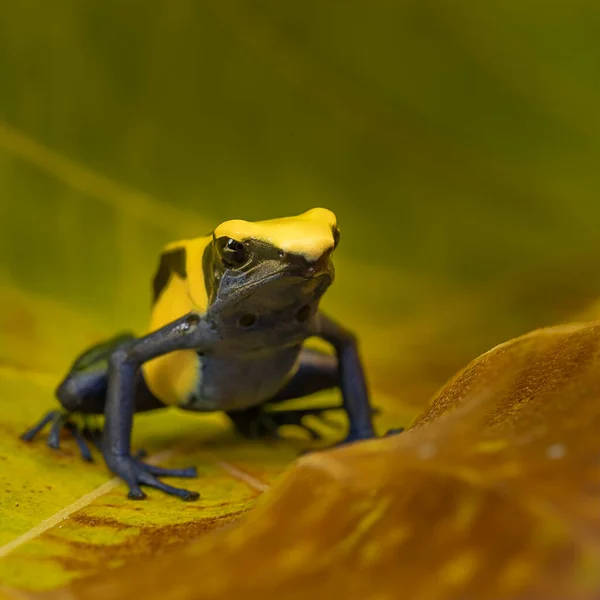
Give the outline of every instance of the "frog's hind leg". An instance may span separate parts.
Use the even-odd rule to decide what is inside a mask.
[[[72,370],[58,388],[55,394],[64,408],[47,412],[36,425],[22,434],[21,438],[26,441],[31,441],[49,425],[50,429],[47,438],[47,445],[53,449],[60,449],[60,439],[62,431],[68,431],[75,441],[84,460],[92,462],[92,455],[88,445],[88,441],[95,442],[100,433],[98,429],[91,424],[90,415],[97,415],[103,412],[107,380],[107,373],[97,370],[93,373]]]
[[[69,372],[56,390],[56,396],[62,406],[61,410],[50,411],[33,427],[21,435],[21,439],[30,442],[45,428],[50,424],[50,429],[47,439],[47,445],[53,449],[59,449],[61,432],[67,431],[75,441],[84,460],[91,461],[92,457],[88,442],[102,452],[102,430],[95,424],[95,416],[104,414],[108,381],[108,362],[113,352],[123,345],[136,339],[132,334],[122,334],[88,349],[75,360]],[[165,407],[150,391],[140,371],[137,376],[135,395],[135,412],[143,412]],[[146,453],[140,451],[136,456],[141,457]]]
[[[50,411],[44,415],[38,423],[20,436],[24,440],[30,442],[46,427],[50,426],[46,444],[51,448],[60,449],[60,436],[63,430],[68,431],[75,441],[84,460],[91,461],[92,457],[87,441],[91,441],[95,445],[99,444],[101,432],[98,428],[91,425],[90,416],[103,414],[108,380],[108,360],[113,351],[121,345],[136,338],[130,334],[122,334],[87,350],[76,359],[67,375],[56,390],[56,396],[63,409]],[[76,421],[83,421],[83,427],[79,426]]]

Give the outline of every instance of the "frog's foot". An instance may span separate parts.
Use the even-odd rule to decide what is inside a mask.
[[[105,452],[104,456],[107,464],[111,470],[128,484],[129,488],[128,498],[138,500],[145,499],[146,495],[141,489],[142,485],[158,489],[168,494],[177,496],[190,502],[199,498],[199,493],[168,485],[159,480],[158,477],[170,476],[190,478],[198,476],[195,467],[180,469],[168,469],[144,463],[132,456],[116,455]]]
[[[306,431],[312,439],[317,440],[322,439],[322,435],[315,429],[304,423],[304,418],[310,416],[317,417],[322,424],[338,429],[342,427],[340,423],[328,418],[324,413],[334,410],[340,410],[340,405],[330,405],[324,407],[301,409],[274,410],[263,407],[255,407],[242,411],[228,413],[239,433],[243,436],[252,439],[269,438],[279,438],[279,428],[286,425],[292,425],[300,427]]]
[[[57,450],[60,448],[60,436],[62,431],[65,430],[69,432],[75,441],[84,460],[89,462],[93,461],[92,454],[79,426],[71,420],[72,413],[60,410],[48,412],[36,425],[22,434],[21,439],[28,442],[33,441],[37,435],[48,425],[50,425],[50,431],[47,438],[47,445],[51,448]]]

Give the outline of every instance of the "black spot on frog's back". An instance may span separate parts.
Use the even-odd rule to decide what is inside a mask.
[[[179,248],[163,253],[160,258],[160,262],[153,281],[153,302],[156,302],[163,290],[167,285],[172,273],[175,273],[184,279],[187,275],[186,268],[186,252],[185,248]]]

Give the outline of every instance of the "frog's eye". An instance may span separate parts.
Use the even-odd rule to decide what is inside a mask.
[[[332,230],[334,242],[334,249],[338,246],[340,239],[340,232],[338,228],[334,226]]]
[[[247,263],[249,256],[246,246],[242,243],[231,238],[223,237],[216,240],[216,247],[221,260],[226,268],[235,269],[242,267]]]

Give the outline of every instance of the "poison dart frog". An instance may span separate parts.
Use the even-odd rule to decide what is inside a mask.
[[[58,449],[61,430],[70,430],[85,460],[92,460],[87,440],[98,445],[109,469],[127,483],[131,500],[146,497],[140,486],[148,486],[190,501],[197,498],[198,493],[164,484],[162,476],[195,477],[196,468],[168,469],[147,464],[131,452],[131,434],[134,413],[172,406],[198,412],[225,411],[241,434],[252,437],[275,435],[280,425],[301,424],[306,414],[320,416],[325,409],[342,408],[349,418],[349,431],[342,443],[374,437],[372,411],[356,339],[350,331],[318,309],[320,300],[335,278],[332,256],[340,238],[336,217],[329,209],[315,208],[300,215],[257,222],[229,219],[205,237],[176,242],[164,247],[153,282],[153,304],[149,332],[139,338],[127,332],[87,350],[77,358],[55,393],[64,409],[50,412],[34,427],[21,436],[29,442],[47,425],[51,425],[47,444]],[[340,388],[343,405],[303,410],[272,410],[281,401],[302,397],[330,388]],[[71,417],[77,415],[104,414],[104,431],[78,427]],[[330,344],[335,352],[328,354],[302,346],[309,337],[318,337]]]

